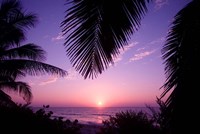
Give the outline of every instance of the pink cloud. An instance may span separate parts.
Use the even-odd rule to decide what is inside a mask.
[[[133,42],[126,46],[122,49],[121,47],[120,51],[119,49],[120,53],[115,59],[114,57],[114,63],[116,63],[122,60],[123,58],[123,54],[127,51],[131,49],[131,48],[135,46],[140,42],[135,42],[137,41]]]
[[[64,39],[64,37],[61,32],[60,34],[59,32],[58,36],[52,38],[52,41],[56,41]]]
[[[50,77],[50,78],[44,81],[39,83],[40,86],[42,86],[52,83],[56,82],[58,78],[56,77]]]
[[[143,58],[148,56],[154,53],[156,51],[154,50],[150,50],[152,51],[147,51],[136,54],[131,58],[130,57],[129,62],[135,61],[143,59]]]

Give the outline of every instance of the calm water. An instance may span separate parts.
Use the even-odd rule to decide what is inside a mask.
[[[52,111],[53,113],[53,117],[64,117],[64,119],[68,119],[72,121],[76,120],[77,118],[80,123],[89,124],[101,124],[103,119],[104,120],[109,119],[109,116],[113,116],[118,112],[126,111],[128,110],[141,111],[141,110],[148,113],[150,112],[148,108],[144,107],[105,107],[107,108],[99,107],[51,107],[45,110],[48,111]],[[38,110],[40,108],[34,108],[34,110]]]

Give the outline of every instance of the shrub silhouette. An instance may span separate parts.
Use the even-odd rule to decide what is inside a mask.
[[[159,109],[154,109],[156,108],[148,106],[146,107],[150,110],[151,114],[151,119],[154,120],[154,125],[155,125],[160,128],[160,129],[162,132],[162,134],[169,134],[169,128],[170,130],[169,126],[168,122],[167,122],[170,117],[169,113],[168,113],[166,104],[159,98],[158,97],[156,101],[159,106]]]
[[[141,111],[139,112],[131,111],[128,111],[124,112],[120,112],[115,114],[115,116],[109,116],[111,117],[107,120],[103,121],[103,125],[99,134],[136,134],[160,134],[160,129],[156,126],[154,124],[154,120],[150,119],[147,115],[147,114]]]
[[[12,107],[0,106],[0,132],[4,132],[8,134],[13,133],[13,131],[18,134],[34,134],[38,133],[43,134],[41,133],[61,134],[78,134],[80,129],[80,127],[77,120],[73,121],[73,122],[69,120],[65,121],[60,117],[54,118],[52,116],[53,112],[46,112],[45,109],[49,107],[44,106],[44,107],[35,112],[29,107],[26,105],[17,105],[16,107]]]

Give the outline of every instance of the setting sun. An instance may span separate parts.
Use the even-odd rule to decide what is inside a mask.
[[[98,104],[98,106],[102,106],[103,105],[102,101],[99,101]]]

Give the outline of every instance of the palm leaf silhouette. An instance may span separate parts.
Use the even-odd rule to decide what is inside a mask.
[[[133,33],[139,28],[141,19],[146,12],[147,11],[146,2],[149,2],[149,0],[108,0],[110,1],[102,0],[69,0],[67,4],[71,7],[66,11],[65,19],[60,26],[63,28],[63,33],[67,36],[65,41],[66,50],[72,64],[79,73],[85,78],[89,77],[93,78],[109,67],[109,65],[113,63],[113,59],[121,52],[118,50],[128,44],[128,41]]]
[[[178,133],[182,132],[182,128],[187,129],[196,133],[197,127],[193,124],[189,124],[184,122],[185,119],[189,122],[193,121],[196,117],[193,116],[199,115],[193,110],[184,107],[188,104],[198,105],[197,95],[198,95],[196,88],[198,87],[198,78],[200,74],[199,55],[200,51],[200,42],[199,38],[200,32],[200,1],[194,0],[191,2],[176,14],[170,30],[168,34],[166,42],[162,50],[165,67],[165,73],[167,77],[164,86],[164,91],[161,97],[167,96],[165,95],[169,93],[169,96],[165,102],[168,112],[170,118],[168,118],[168,123],[170,124],[172,133]],[[185,115],[184,117],[181,115]]]
[[[11,59],[15,58],[13,59],[19,58],[30,59],[34,60],[43,61],[46,59],[45,55],[46,53],[41,47],[36,45],[32,43],[28,43],[30,44],[26,44],[22,46],[17,47],[13,47],[9,48],[10,47],[9,45],[1,46],[2,53],[1,51],[0,55],[1,59]]]
[[[31,101],[32,95],[29,85],[25,82],[17,81],[18,78],[23,77],[27,75],[34,75],[53,74],[61,76],[65,76],[67,73],[66,71],[60,68],[44,63],[45,59],[45,51],[41,47],[36,45],[32,43],[21,45],[21,41],[25,40],[25,31],[34,26],[37,21],[36,15],[31,13],[27,13],[22,10],[21,3],[16,0],[6,0],[1,3],[0,10],[0,101],[3,102],[13,103],[9,95],[8,95],[3,91],[9,90],[13,91],[23,97],[26,102],[28,103]]]
[[[19,94],[21,96],[22,96],[23,99],[28,103],[31,101],[32,97],[31,88],[27,83],[18,81],[15,81],[11,82],[1,82],[0,86],[1,92],[6,91],[12,91]],[[4,96],[8,98],[8,94],[7,96]]]
[[[0,44],[7,44],[9,43],[18,44],[20,41],[25,40],[25,31],[30,28],[35,26],[35,24],[37,21],[37,17],[35,14],[31,13],[27,13],[24,11],[22,11],[21,3],[19,1],[15,0],[5,0],[1,3],[0,12],[0,26],[1,24],[0,31],[1,31],[0,38]]]

